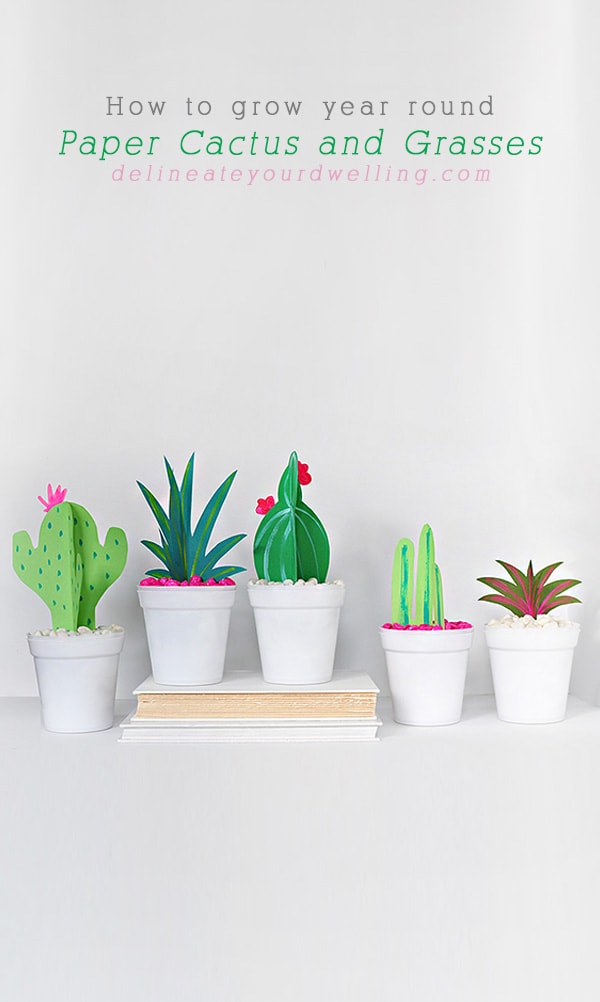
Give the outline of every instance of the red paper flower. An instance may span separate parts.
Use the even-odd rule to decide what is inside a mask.
[[[259,498],[257,502],[256,513],[263,515],[267,513],[274,505],[275,501],[273,496],[268,496],[265,498]]]
[[[304,486],[310,484],[312,480],[312,477],[308,471],[309,466],[307,463],[303,463],[299,461],[298,464],[298,478],[300,485]]]

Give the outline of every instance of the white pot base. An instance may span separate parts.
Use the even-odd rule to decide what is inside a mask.
[[[340,614],[345,595],[344,585],[323,583],[314,585],[248,584],[249,601],[253,608],[264,681],[272,684],[301,686],[328,683],[332,678]]]
[[[579,636],[579,627],[575,624],[571,627],[552,629],[485,627],[485,635],[489,650],[498,719],[504,722],[515,724],[548,724],[560,722],[565,719],[574,648]]]
[[[42,723],[47,731],[64,733],[84,733],[111,729],[114,721],[114,705],[119,657],[124,641],[124,631],[114,634],[61,638],[28,636],[28,642],[34,660],[41,703]]]
[[[218,585],[214,586],[183,587],[139,586],[137,592],[143,611],[153,677],[158,684],[173,686],[208,685],[218,684],[223,677],[230,618],[236,591],[236,585]]]
[[[384,649],[395,723],[412,726],[448,726],[458,723],[461,719],[469,649],[472,643],[473,629],[434,631],[414,631],[392,630],[380,628],[380,639]]]

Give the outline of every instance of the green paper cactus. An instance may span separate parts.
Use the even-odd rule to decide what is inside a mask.
[[[81,505],[71,503],[73,518],[73,537],[76,556],[80,559],[82,575],[79,603],[78,626],[86,626],[95,629],[95,609],[101,597],[118,578],[124,569],[127,557],[127,541],[123,529],[112,527],[108,529],[104,545],[100,544],[96,524],[89,512]]]
[[[301,482],[310,483],[307,464],[299,464],[297,453],[293,451],[279,484],[277,502],[272,498],[259,500],[258,513],[264,513],[264,517],[257,531],[254,542],[254,561],[258,577],[269,581],[304,580],[315,578],[319,583],[326,580],[330,559],[330,546],[326,531],[318,517],[302,500]]]
[[[35,547],[28,532],[20,530],[13,535],[13,567],[19,578],[43,600],[50,610],[53,628],[74,631],[83,626],[93,630],[96,626],[95,611],[100,598],[123,571],[127,557],[127,540],[123,529],[109,528],[104,545],[100,544],[96,525],[90,513],[81,505],[63,501],[66,493],[59,488],[53,494],[49,484],[48,499],[40,498],[46,509],[39,535],[38,545]]]
[[[417,560],[416,585],[414,580],[415,550],[413,542],[406,537],[399,541],[395,550],[392,573],[392,621],[401,625],[437,625],[445,628],[442,579],[440,570],[435,561],[435,551],[433,535],[430,525],[424,524],[420,534]]]
[[[247,535],[237,534],[222,541],[209,549],[209,542],[216,523],[237,472],[232,472],[217,489],[208,502],[194,528],[192,528],[192,500],[195,456],[193,452],[187,464],[180,486],[178,485],[172,466],[165,457],[164,461],[169,485],[168,515],[150,490],[138,480],[138,485],[158,524],[161,544],[144,539],[141,543],[163,562],[164,568],[153,569],[146,572],[147,578],[160,579],[165,577],[165,568],[172,580],[191,583],[223,581],[232,585],[231,576],[244,571],[244,567],[230,564],[220,565],[219,561]]]

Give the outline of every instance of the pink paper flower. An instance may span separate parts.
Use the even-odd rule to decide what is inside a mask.
[[[47,500],[41,496],[37,496],[45,511],[46,513],[53,507],[60,504],[64,501],[68,489],[62,489],[60,483],[53,492],[50,482],[47,486]]]
[[[265,498],[259,498],[257,501],[256,513],[262,515],[266,514],[275,504],[274,496],[268,496]]]
[[[303,463],[299,461],[298,464],[298,478],[300,485],[304,486],[310,484],[312,480],[312,477],[308,471],[309,467],[308,463]]]

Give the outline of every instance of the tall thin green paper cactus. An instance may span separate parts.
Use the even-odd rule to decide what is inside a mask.
[[[420,533],[415,582],[415,548],[411,539],[403,538],[398,542],[394,556],[392,574],[392,621],[401,625],[438,625],[445,628],[442,579],[440,570],[435,561],[435,551],[433,535],[430,525],[425,524]]]
[[[16,532],[13,537],[13,567],[19,578],[41,598],[50,610],[53,629],[65,629],[73,631],[82,626],[92,629],[96,627],[96,607],[101,597],[123,571],[127,557],[127,541],[124,530],[112,527],[108,530],[104,546],[100,543],[95,522],[89,512],[81,505],[64,501],[65,491],[57,490],[61,500],[56,504],[50,488],[48,501],[40,498],[47,508],[40,530],[37,548],[26,530]]]
[[[292,452],[278,487],[278,500],[265,514],[257,531],[254,542],[254,560],[258,577],[269,581],[304,580],[316,578],[318,582],[325,582],[330,562],[330,546],[326,531],[316,514],[303,502],[299,476],[299,466],[297,452]]]

